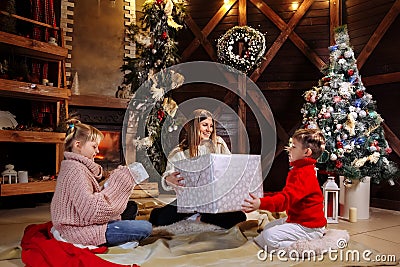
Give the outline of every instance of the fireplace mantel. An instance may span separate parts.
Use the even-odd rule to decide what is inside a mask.
[[[126,99],[118,98],[112,96],[92,95],[71,95],[69,101],[69,105],[73,106],[90,107],[110,108],[113,109],[126,109],[129,103],[130,99]]]

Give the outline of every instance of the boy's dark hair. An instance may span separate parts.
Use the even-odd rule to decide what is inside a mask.
[[[292,138],[297,140],[298,141],[302,144],[303,148],[310,148],[312,152],[311,157],[315,159],[318,159],[321,155],[325,149],[325,140],[324,136],[320,130],[314,129],[299,129],[293,134]]]

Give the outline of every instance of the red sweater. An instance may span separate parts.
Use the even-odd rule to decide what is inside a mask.
[[[274,212],[286,211],[288,217],[286,222],[291,223],[296,223],[309,228],[317,228],[325,226],[327,222],[323,210],[323,196],[315,172],[315,166],[316,160],[311,158],[305,158],[289,163],[293,167],[289,172],[287,177],[286,184],[282,191],[266,195],[261,201],[260,209],[268,210]]]

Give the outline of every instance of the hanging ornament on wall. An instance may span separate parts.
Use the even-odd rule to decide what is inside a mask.
[[[247,74],[249,72],[260,64],[264,56],[266,48],[266,42],[265,35],[258,31],[248,26],[235,26],[227,31],[223,36],[218,39],[217,50],[218,59],[222,63],[235,68]],[[243,49],[239,55],[234,52],[234,47],[240,43],[243,43]]]

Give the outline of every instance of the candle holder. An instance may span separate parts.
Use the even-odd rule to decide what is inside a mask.
[[[2,181],[3,185],[5,183],[5,179],[8,178],[8,183],[11,184],[12,182],[13,177],[14,179],[16,184],[18,182],[18,178],[17,173],[14,169],[14,165],[10,164],[8,164],[4,166],[6,168],[2,173]]]

